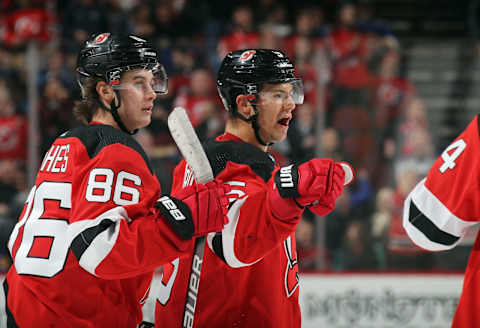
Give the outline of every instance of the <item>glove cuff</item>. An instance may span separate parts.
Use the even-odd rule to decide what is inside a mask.
[[[182,201],[170,196],[164,195],[156,202],[155,206],[160,212],[162,216],[169,224],[174,231],[184,240],[190,240],[194,236],[195,228],[191,211],[189,207]]]
[[[283,198],[295,198],[300,196],[298,189],[298,185],[299,177],[297,165],[293,164],[288,166],[283,167],[278,170],[275,175],[275,184],[277,188],[279,195]]]

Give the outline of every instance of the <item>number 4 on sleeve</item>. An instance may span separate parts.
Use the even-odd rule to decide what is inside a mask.
[[[442,174],[444,173],[449,169],[454,169],[456,165],[455,160],[462,154],[465,149],[467,145],[463,139],[459,139],[446,148],[446,149],[441,155],[442,158],[444,162],[439,168],[439,170]]]

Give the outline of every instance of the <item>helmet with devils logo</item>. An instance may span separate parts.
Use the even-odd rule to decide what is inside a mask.
[[[295,77],[293,65],[289,58],[280,51],[267,49],[251,49],[249,50],[239,50],[229,53],[222,62],[217,75],[217,85],[218,91],[226,109],[234,113],[236,112],[236,97],[242,94],[250,97],[247,98],[253,101],[260,90],[262,84],[292,83],[293,87],[293,92],[292,96],[295,103],[299,104],[303,103],[303,87],[301,79]]]
[[[117,94],[119,101],[118,105],[112,101],[109,108],[98,104],[103,108],[111,112],[115,120],[125,132],[132,133],[131,131],[127,131],[116,110],[120,107],[121,102],[121,98],[118,90],[122,89],[121,78],[122,73],[136,69],[143,69],[151,71],[153,75],[152,90],[158,94],[163,94],[167,93],[168,87],[168,80],[167,75],[163,67],[158,61],[157,56],[157,52],[148,41],[133,35],[124,36],[107,33],[102,33],[93,36],[85,42],[84,46],[79,53],[77,60],[77,72],[78,82],[82,91],[83,98],[85,95],[85,89],[86,81],[90,78],[98,78],[102,79],[112,87]]]
[[[302,104],[304,96],[303,84],[301,79],[295,77],[294,66],[288,57],[282,52],[277,50],[263,49],[250,49],[246,50],[239,50],[229,53],[223,60],[220,66],[217,76],[217,89],[225,107],[232,115],[251,123],[257,139],[263,145],[269,145],[262,140],[259,134],[259,128],[257,120],[258,113],[257,106],[258,95],[261,90],[263,84],[277,84],[290,83],[292,86],[292,91],[290,95],[295,104]],[[249,118],[244,117],[242,114],[238,113],[236,101],[238,95],[246,95],[254,110],[255,114]]]

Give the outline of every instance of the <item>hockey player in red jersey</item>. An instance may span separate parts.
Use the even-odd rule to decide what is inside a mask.
[[[89,124],[64,133],[57,138],[45,156],[20,218],[7,243],[14,262],[4,281],[8,327],[136,327],[142,320],[141,308],[148,293],[154,269],[179,257],[191,248],[193,237],[221,230],[228,220],[226,216],[228,200],[225,194],[230,188],[217,181],[177,191],[170,196],[161,194],[160,187],[144,151],[131,136],[136,130],[149,125],[156,93],[167,93],[167,77],[162,66],[157,60],[157,53],[146,40],[133,36],[119,36],[106,33],[91,37],[78,55],[78,69],[84,99],[74,109],[76,115]]]
[[[346,171],[353,178],[351,169],[329,159],[314,159],[300,165],[292,165],[279,169],[267,151],[270,144],[285,139],[294,108],[303,101],[303,88],[301,80],[294,75],[294,67],[288,58],[280,51],[259,49],[230,52],[224,59],[218,72],[217,81],[218,90],[229,115],[224,134],[204,145],[215,176],[233,187],[230,193],[229,222],[221,232],[209,234],[206,243],[193,318],[184,315],[186,296],[192,258],[182,258],[165,266],[160,287],[151,287],[159,290],[156,305],[155,323],[159,327],[265,327],[285,328],[301,327],[301,316],[298,300],[299,277],[294,232],[306,205],[318,215],[325,215],[334,208],[336,198],[343,192]],[[191,170],[184,161],[175,168],[173,190],[179,190],[194,183]]]
[[[479,184],[480,180],[480,160],[478,152],[480,148],[480,124],[478,114],[464,131],[447,147],[431,168],[426,178],[420,181],[407,197],[404,203],[403,226],[413,242],[420,247],[432,251],[439,251],[451,249],[457,245],[466,234],[469,227],[479,224],[480,216]],[[480,303],[477,292],[480,288],[479,268],[480,258],[480,239],[478,235],[471,252],[464,279],[463,288],[452,324],[452,328],[476,327],[480,321]]]

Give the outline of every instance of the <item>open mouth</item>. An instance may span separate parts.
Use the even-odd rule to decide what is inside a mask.
[[[288,127],[289,125],[289,123],[290,119],[288,118],[283,118],[279,120],[278,121],[277,123],[283,126],[284,126]]]

